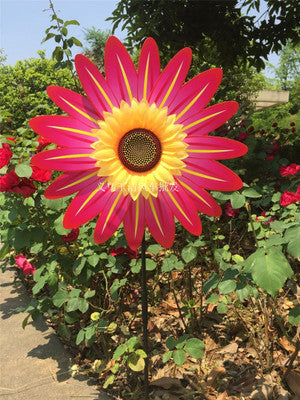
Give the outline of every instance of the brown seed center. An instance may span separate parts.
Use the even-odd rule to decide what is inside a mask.
[[[152,131],[142,128],[138,128],[129,131],[122,137],[119,143],[118,150],[119,157],[124,166],[130,170],[137,172],[143,172],[151,170],[159,161],[161,156],[161,144],[158,138]]]

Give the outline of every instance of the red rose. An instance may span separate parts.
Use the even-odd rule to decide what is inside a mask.
[[[29,179],[25,178],[22,178],[22,181],[16,186],[10,189],[10,192],[15,193],[22,194],[24,198],[30,197],[36,190],[36,188],[33,183]]]
[[[271,145],[266,147],[265,150],[267,156],[267,160],[272,160],[274,158],[274,154],[280,149],[280,145],[276,142],[272,142]]]
[[[250,126],[248,129],[248,131],[249,133],[253,131],[254,130],[254,126]]]
[[[74,228],[68,235],[64,235],[62,236],[62,240],[66,242],[72,242],[76,240],[78,238],[79,234],[79,228]]]
[[[16,141],[14,137],[6,137],[6,139],[14,142],[15,144],[16,142]]]
[[[291,131],[293,133],[295,133],[296,129],[294,128],[292,128]]]
[[[272,127],[277,127],[278,123],[276,122],[275,121],[272,125]]]
[[[264,134],[265,132],[265,130],[263,128],[260,132],[260,134]]]
[[[29,263],[26,257],[22,255],[17,255],[15,258],[16,263],[19,268],[21,268],[24,274],[25,275],[32,274],[36,271],[36,267]]]
[[[132,250],[128,245],[127,248],[126,247],[125,252],[129,255],[130,259],[137,259],[138,256],[137,251],[138,250]]]
[[[14,170],[9,171],[11,172],[5,174],[4,176],[0,177],[0,191],[3,192],[9,192],[10,190],[10,189],[19,184],[21,179],[17,176]]]
[[[233,209],[231,203],[232,202],[227,202],[225,206],[225,212],[228,216],[233,217],[237,214],[241,212],[240,211],[239,209]]]
[[[284,192],[281,196],[280,201],[280,205],[284,207],[297,202],[300,201],[300,186],[298,186],[297,193],[290,192],[288,191],[284,191]]]
[[[13,154],[10,150],[10,145],[6,143],[3,143],[2,146],[2,148],[0,148],[0,168],[1,168],[9,164],[9,162]]]
[[[38,137],[38,141],[39,145],[36,147],[36,151],[41,151],[47,146],[53,142],[48,139],[44,137],[40,136]]]
[[[42,169],[36,166],[32,166],[32,168],[33,172],[30,178],[33,180],[41,182],[47,182],[51,180],[52,171],[48,170]]]
[[[245,132],[243,132],[239,134],[237,138],[237,140],[241,141],[242,142],[250,135]]]
[[[119,255],[125,253],[126,249],[124,247],[120,246],[117,248],[113,247],[110,253],[110,255],[114,256]]]
[[[295,124],[296,123],[292,122],[291,121],[290,126],[294,127],[292,126],[295,126]]]
[[[36,191],[36,189],[34,185],[29,179],[25,178],[21,178],[17,176],[14,170],[11,170],[10,172],[1,177],[0,178],[0,192],[15,193],[21,194],[26,198],[28,197]]]
[[[131,259],[136,259],[137,257],[137,250],[133,250],[128,246],[125,248],[121,246],[120,246],[117,248],[113,247],[110,253],[113,256],[115,256],[126,253],[130,258]]]
[[[272,217],[266,221],[262,221],[267,225],[271,225],[269,224],[275,220],[275,219],[276,218]],[[266,218],[266,211],[264,211],[259,215],[262,217]],[[258,217],[255,218],[257,219],[255,220],[260,221],[260,218]]]
[[[280,166],[279,171],[281,176],[293,175],[297,173],[300,169],[300,165],[294,163],[288,166]]]

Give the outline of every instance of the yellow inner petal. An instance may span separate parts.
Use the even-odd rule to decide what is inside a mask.
[[[150,106],[146,99],[139,102],[133,98],[130,105],[122,100],[119,108],[113,107],[111,112],[105,112],[102,120],[98,122],[99,128],[92,131],[99,140],[91,145],[95,150],[91,156],[97,160],[96,164],[99,168],[98,175],[107,177],[106,181],[111,187],[112,191],[121,190],[124,195],[130,194],[134,201],[141,195],[148,199],[150,195],[156,197],[161,189],[175,184],[174,176],[181,176],[181,171],[186,165],[182,160],[188,157],[186,150],[187,144],[182,141],[186,137],[181,124],[177,124],[175,115],[167,115],[167,106],[160,109],[153,102]],[[147,139],[147,131],[159,141],[159,154],[155,160],[155,165],[149,169],[141,172],[128,166],[120,152],[120,148],[125,139],[125,135],[131,135],[131,131],[135,132],[140,131],[142,136],[144,131]],[[144,160],[146,166],[149,155]],[[140,162],[143,164],[143,157]],[[147,146],[153,151],[152,147]],[[139,155],[138,150],[134,149]]]

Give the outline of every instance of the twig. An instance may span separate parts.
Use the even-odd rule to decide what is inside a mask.
[[[293,363],[297,356],[299,351],[300,351],[300,340],[298,339],[296,343],[296,347],[294,352],[290,358],[288,362],[288,365],[286,370],[283,376],[283,377],[285,380],[287,375],[288,375],[292,368]]]

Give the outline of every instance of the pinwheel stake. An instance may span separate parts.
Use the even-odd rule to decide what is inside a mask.
[[[141,246],[141,263],[142,261],[141,270],[141,283],[142,291],[141,295],[142,303],[142,312],[143,334],[143,342],[144,350],[147,356],[145,360],[144,376],[145,400],[149,400],[149,379],[148,375],[149,371],[149,356],[148,333],[148,309],[147,292],[146,269],[146,262],[145,251],[146,249],[145,236],[144,234]]]

